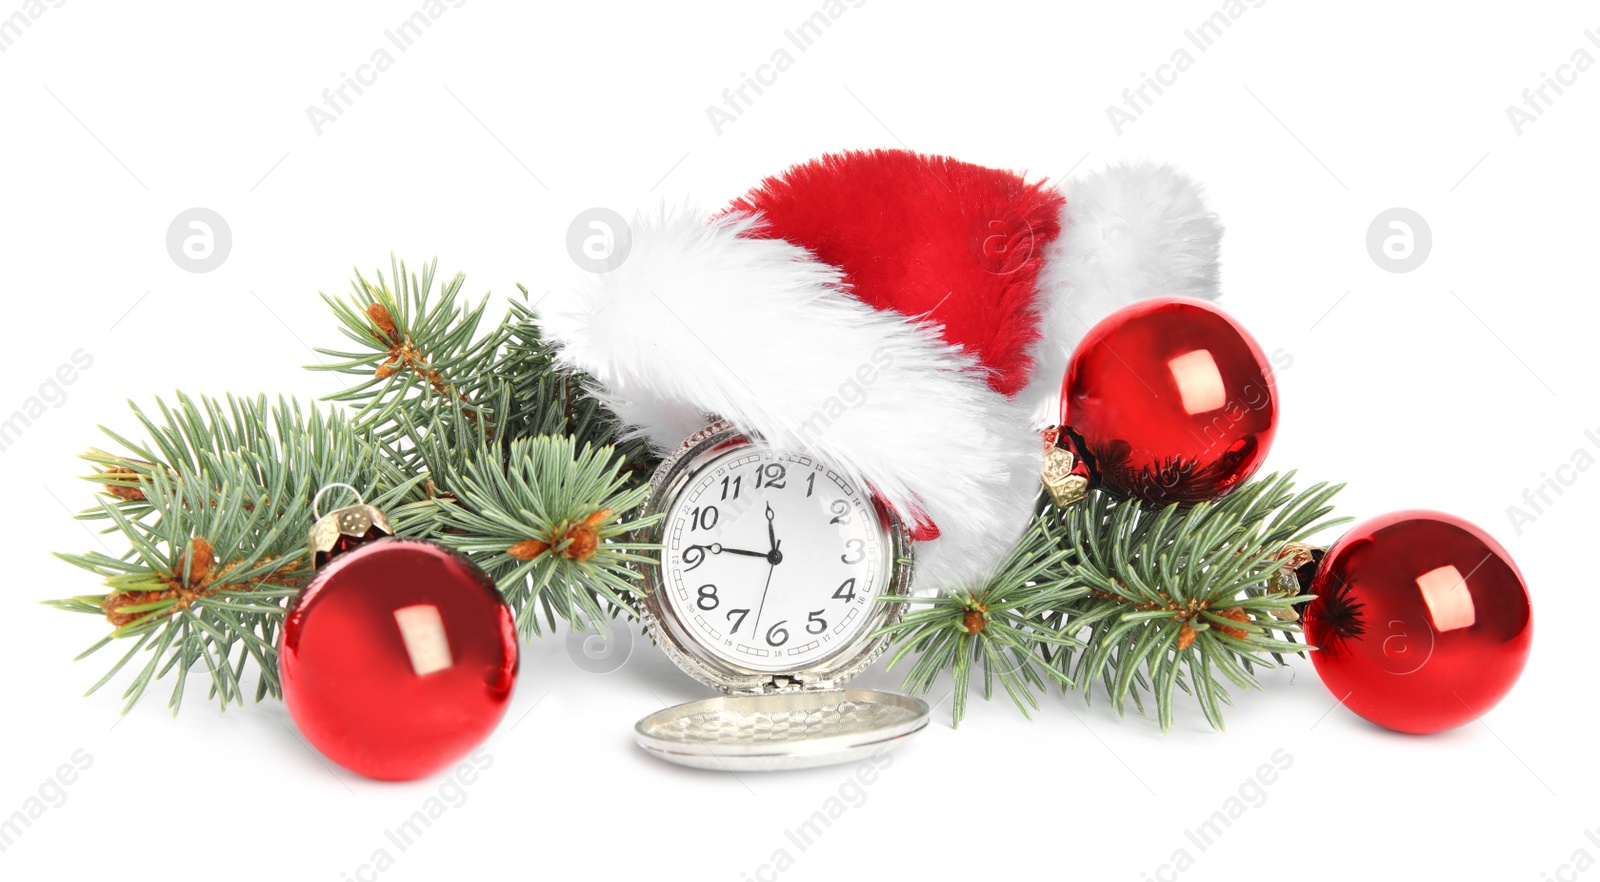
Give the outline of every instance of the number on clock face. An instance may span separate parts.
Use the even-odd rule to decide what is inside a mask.
[[[829,468],[805,456],[788,455],[758,445],[740,447],[705,465],[684,487],[668,510],[663,561],[664,593],[674,612],[701,644],[722,659],[753,670],[783,672],[807,667],[844,648],[870,622],[870,611],[889,573],[881,522],[870,498]]]

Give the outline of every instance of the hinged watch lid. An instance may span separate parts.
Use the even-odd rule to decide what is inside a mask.
[[[659,515],[642,539],[663,548],[658,566],[646,567],[648,591],[642,615],[654,640],[677,666],[696,679],[728,694],[663,709],[638,721],[636,742],[658,757],[687,766],[728,770],[776,770],[835,764],[885,749],[926,726],[929,710],[921,699],[889,692],[844,687],[887,649],[889,638],[878,631],[901,617],[904,603],[880,601],[883,595],[909,595],[911,547],[894,512],[855,488],[836,471],[808,456],[785,453],[721,420],[696,433],[656,469],[643,515]],[[803,624],[800,617],[756,637],[761,607],[772,610],[771,577],[785,563],[783,591],[808,591],[805,606],[822,606]],[[705,507],[720,482],[721,534],[706,527]],[[795,532],[801,519],[820,525],[845,524]],[[684,577],[713,558],[720,564]],[[836,581],[841,571],[850,575],[836,591]],[[724,542],[742,544],[746,549],[724,549]],[[768,551],[747,550],[770,540]],[[858,569],[841,570],[836,557]]]
[[[919,698],[878,690],[846,689],[822,691],[799,690],[752,695],[719,696],[669,707],[645,717],[636,724],[636,741],[646,750],[663,759],[691,767],[734,771],[797,769],[841,763],[870,755],[920,731],[928,723],[929,707]]]

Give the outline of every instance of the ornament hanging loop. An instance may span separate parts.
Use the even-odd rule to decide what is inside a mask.
[[[386,536],[392,536],[394,531],[385,514],[376,507],[365,503],[362,495],[355,487],[344,483],[330,483],[318,490],[312,501],[313,514],[316,519],[308,535],[308,550],[314,566],[320,567],[337,554]],[[322,495],[332,488],[344,488],[356,497],[356,504],[335,509],[323,516],[319,510]]]
[[[350,484],[341,482],[334,482],[322,486],[312,498],[313,520],[321,520],[322,516],[320,505],[322,498],[329,490],[341,488],[346,490],[355,497],[357,506],[364,505],[364,499],[360,491]]]

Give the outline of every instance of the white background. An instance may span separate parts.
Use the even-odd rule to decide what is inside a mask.
[[[563,236],[577,211],[691,202],[709,211],[784,166],[830,150],[901,145],[1055,179],[1129,156],[1172,160],[1204,182],[1228,229],[1223,248],[1225,303],[1270,350],[1284,348],[1282,428],[1268,465],[1350,483],[1341,510],[1360,518],[1408,506],[1447,509],[1487,527],[1521,563],[1537,605],[1535,650],[1518,689],[1479,723],[1427,739],[1388,734],[1337,708],[1307,662],[1265,677],[1266,692],[1241,694],[1222,735],[1185,704],[1174,732],[1075,697],[1025,721],[1003,700],[976,704],[959,733],[940,716],[807,851],[783,836],[840,791],[850,769],[738,777],[669,768],[631,745],[636,718],[706,692],[642,644],[616,673],[584,673],[558,637],[527,647],[514,705],[486,748],[493,765],[381,878],[774,878],[773,851],[791,852],[784,879],[996,877],[1022,868],[1087,879],[1175,878],[1163,865],[1183,846],[1195,861],[1179,878],[1596,878],[1567,865],[1600,822],[1592,736],[1593,566],[1587,566],[1600,474],[1580,473],[1551,508],[1518,531],[1506,510],[1577,451],[1600,421],[1594,385],[1597,71],[1586,72],[1518,135],[1505,110],[1583,45],[1600,18],[1580,3],[1482,7],[1266,3],[1245,13],[1203,54],[1183,36],[1220,4],[863,5],[849,9],[734,123],[715,133],[706,113],[821,3],[549,7],[472,2],[449,10],[320,136],[305,114],[421,3],[119,4],[74,1],[44,11],[0,56],[0,243],[8,314],[0,414],[16,409],[81,348],[94,362],[3,454],[7,585],[0,606],[0,667],[7,689],[0,816],[18,809],[79,748],[94,762],[0,857],[5,879],[79,877],[352,879],[394,828],[445,783],[377,784],[328,770],[293,734],[278,703],[215,712],[195,682],[184,714],[168,718],[161,689],[118,724],[118,688],[81,699],[112,659],[69,660],[104,632],[103,622],[38,606],[38,599],[96,592],[96,581],[46,554],[95,548],[97,540],[66,515],[92,499],[75,454],[98,442],[97,422],[132,431],[123,401],[167,393],[285,392],[309,399],[335,390],[333,378],[298,369],[338,336],[317,291],[342,292],[353,267],[387,267],[389,253],[469,273],[469,291],[542,290],[575,277]],[[1395,275],[1376,266],[1363,242],[1370,221],[1392,205],[1416,209],[1433,229],[1433,253],[1419,270]],[[217,271],[192,275],[167,256],[164,233],[176,213],[209,206],[232,226],[233,252]],[[1265,796],[1204,853],[1184,838],[1280,749],[1294,759]],[[1183,45],[1196,63],[1119,136],[1105,110]]]

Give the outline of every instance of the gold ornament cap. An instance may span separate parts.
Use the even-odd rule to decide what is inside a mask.
[[[1287,597],[1296,597],[1307,592],[1315,567],[1327,549],[1303,543],[1296,542],[1286,544],[1279,554],[1280,567],[1269,577],[1267,587],[1270,594]],[[1277,619],[1291,622],[1300,620],[1300,611],[1292,606],[1271,611]]]
[[[1084,499],[1087,495],[1090,483],[1087,470],[1077,455],[1070,448],[1070,441],[1059,428],[1050,428],[1042,433],[1046,448],[1041,471],[1041,481],[1057,507],[1067,507]]]
[[[336,483],[321,488],[313,499],[313,514],[316,519],[309,533],[308,548],[313,564],[319,567],[335,556],[350,549],[385,536],[392,536],[394,531],[385,514],[379,509],[364,502],[359,492],[348,484]],[[325,515],[320,514],[319,505],[322,495],[332,488],[344,488],[356,496],[357,504],[336,509]]]

